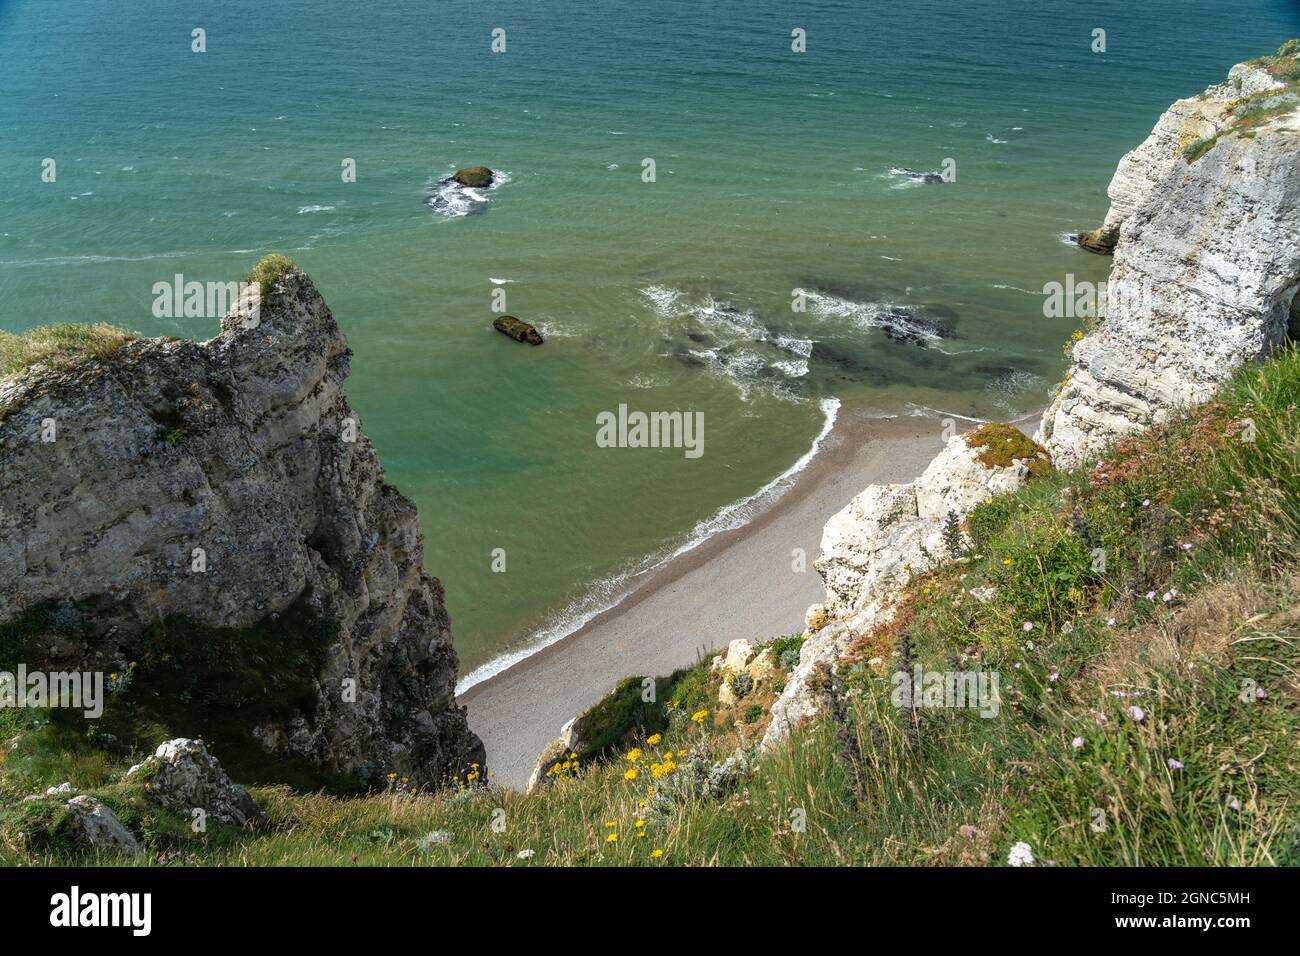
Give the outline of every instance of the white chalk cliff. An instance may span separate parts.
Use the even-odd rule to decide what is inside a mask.
[[[1081,465],[1121,435],[1146,427],[1181,405],[1203,401],[1242,364],[1265,357],[1295,329],[1295,302],[1300,283],[1300,93],[1272,76],[1281,56],[1234,67],[1227,83],[1171,106],[1144,143],[1123,158],[1108,191],[1112,205],[1102,230],[1117,230],[1108,311],[1074,348],[1069,377],[1044,414],[1036,436],[1059,468]],[[1028,478],[1024,462],[989,469],[963,436],[955,436],[915,483],[869,486],[826,524],[816,566],[826,583],[826,607],[809,609],[810,628],[797,665],[775,706],[762,746],[769,749],[819,706],[812,679],[820,662],[835,663],[855,639],[889,620],[905,581],[947,557],[943,529],[949,511],[962,519],[985,498],[1015,490]],[[1279,73],[1294,74],[1292,49]]]

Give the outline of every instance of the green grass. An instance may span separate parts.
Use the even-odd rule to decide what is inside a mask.
[[[217,829],[201,836],[145,802],[115,752],[31,711],[0,711],[0,734],[12,743],[0,755],[0,863],[120,862],[86,857],[60,837],[60,805],[18,799],[66,779],[103,797],[144,840],[148,853],[139,861],[243,865],[1004,865],[1014,843],[1028,843],[1036,859],[1067,866],[1297,865],[1300,856],[1300,355],[1293,348],[1238,375],[1215,400],[1116,444],[1094,467],[1052,472],[978,509],[967,522],[973,545],[965,557],[910,580],[897,620],[861,638],[839,667],[845,691],[837,718],[825,710],[720,792],[689,785],[695,774],[758,740],[773,692],[756,690],[730,711],[717,707],[719,680],[708,660],[657,682],[657,704],[643,706],[640,678],[629,678],[596,712],[596,746],[580,770],[528,796],[477,783],[427,796],[392,791],[348,798],[281,785],[252,789],[270,824],[258,833]],[[970,709],[896,706],[892,673],[916,662],[931,671],[997,672],[1000,710],[989,719]],[[44,627],[79,628],[78,609],[54,606],[35,611]],[[801,638],[773,641],[773,657],[790,660]],[[192,665],[220,669],[227,648]]]
[[[263,301],[269,296],[277,280],[286,273],[294,269],[295,265],[289,257],[282,254],[267,254],[253,268],[246,277],[247,283],[258,285],[261,297]]]
[[[122,346],[136,338],[134,334],[103,323],[97,324],[60,324],[40,327],[19,335],[0,331],[0,377],[7,377],[38,364],[60,370],[72,369],[92,360],[106,361],[112,358]]]

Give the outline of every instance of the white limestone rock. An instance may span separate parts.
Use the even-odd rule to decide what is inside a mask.
[[[1300,284],[1300,106],[1257,127],[1250,138],[1229,133],[1191,164],[1183,156],[1183,147],[1208,131],[1219,129],[1229,101],[1243,95],[1231,86],[1212,87],[1204,99],[1182,100],[1162,118],[1149,140],[1123,160],[1112,184],[1112,218],[1122,222],[1109,284],[1107,313],[1095,329],[1075,345],[1069,377],[1044,414],[1037,435],[1060,467],[1073,467],[1096,455],[1117,438],[1163,420],[1176,408],[1205,401],[1244,363],[1262,359],[1285,339]],[[1246,65],[1233,69],[1245,88],[1263,87],[1268,74]]]
[[[73,798],[67,802],[68,820],[68,831],[75,843],[92,850],[137,855],[143,850],[135,837],[120,821],[114,812],[100,801],[90,795],[82,795]]]

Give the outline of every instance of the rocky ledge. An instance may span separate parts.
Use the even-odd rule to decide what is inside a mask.
[[[291,268],[265,285],[260,307],[245,300],[222,319],[220,334],[208,341],[134,340],[109,357],[63,371],[37,366],[0,384],[0,620],[23,621],[27,665],[121,672],[138,660],[129,699],[159,699],[179,680],[222,715],[247,719],[246,735],[272,754],[303,757],[321,769],[372,781],[395,771],[435,785],[484,760],[484,750],[453,698],[457,667],[442,586],[425,573],[415,506],[391,486],[343,393],[351,352],[321,295],[306,275]],[[171,729],[193,735],[210,731],[192,723]]]

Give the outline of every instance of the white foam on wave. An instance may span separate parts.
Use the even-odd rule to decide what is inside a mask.
[[[675,307],[683,295],[680,291],[669,287],[658,285],[652,285],[638,291],[651,302],[656,312],[663,317],[667,317],[676,314]]]
[[[769,505],[780,498],[815,458],[835,425],[841,402],[834,397],[820,401],[824,423],[808,450],[790,467],[749,496],[722,507],[710,517],[698,522],[680,545],[663,549],[640,560],[634,568],[595,582],[582,597],[577,598],[554,617],[554,622],[536,631],[526,647],[500,656],[475,669],[458,682],[455,693],[459,695],[576,632],[597,616],[618,606],[632,593],[634,581],[693,550],[717,534],[744,526],[760,513],[760,506]]]
[[[1026,289],[1009,284],[995,283],[992,288],[1004,290],[1010,290],[1032,295],[1042,296],[1047,294],[1041,291]]]
[[[332,205],[309,205],[298,208],[298,214],[301,215],[327,211],[334,211],[336,207]]]
[[[986,140],[991,143],[996,144],[1006,144],[1010,141],[1001,139],[994,137],[992,133],[988,133],[990,134],[986,134]]]

